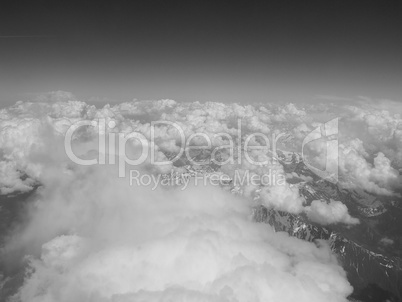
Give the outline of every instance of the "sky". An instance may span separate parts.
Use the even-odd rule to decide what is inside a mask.
[[[324,242],[306,242],[272,231],[268,225],[251,223],[250,210],[259,202],[266,207],[308,217],[313,223],[357,225],[361,222],[340,200],[319,200],[306,204],[297,186],[278,182],[270,186],[243,183],[235,196],[225,189],[189,185],[185,191],[131,184],[128,178],[118,177],[117,168],[126,168],[123,157],[118,157],[119,164],[98,165],[89,167],[73,163],[66,153],[66,131],[79,122],[102,119],[116,123],[103,134],[138,133],[151,138],[150,120],[178,121],[188,136],[200,133],[211,137],[240,130],[244,134],[285,134],[282,145],[303,154],[304,140],[319,129],[335,134],[325,118],[336,120],[338,149],[332,150],[338,156],[339,188],[372,194],[366,201],[369,208],[386,208],[380,201],[371,199],[374,194],[398,201],[402,180],[402,105],[385,99],[402,100],[402,6],[389,1],[372,4],[346,1],[274,1],[215,2],[199,1],[100,1],[94,2],[32,0],[28,3],[16,0],[3,2],[0,7],[0,109],[21,100],[34,100],[50,91],[44,102],[26,102],[0,111],[0,195],[34,192],[7,237],[0,255],[0,271],[5,264],[10,271],[29,272],[23,283],[14,282],[17,275],[0,274],[1,286],[19,286],[15,298],[24,301],[86,301],[92,299],[107,301],[215,300],[258,301],[344,301],[353,290],[330,247]],[[234,174],[238,171],[263,177],[269,173],[312,182],[311,176],[286,173],[276,160],[272,165],[256,166],[242,159],[239,164],[228,164],[216,172]],[[72,143],[80,157],[101,154],[97,127],[82,127]],[[163,123],[156,129],[156,159],[162,159],[178,150],[176,133]],[[151,165],[135,166],[144,175],[153,176],[171,172],[188,173],[185,167]],[[315,161],[326,166],[329,146],[324,139],[311,147]],[[369,241],[381,247],[381,240],[388,239],[389,250],[400,250],[399,234],[383,238],[379,231]],[[321,99],[329,103],[304,107],[296,102]],[[126,144],[129,155],[140,153],[138,144]],[[295,102],[260,106],[245,106],[253,102]],[[71,98],[74,93],[81,102],[51,102],[58,99]],[[91,103],[116,102],[112,107],[94,108]],[[123,102],[135,98],[141,100],[167,98],[177,100]],[[384,284],[390,288],[399,281],[391,276]],[[256,152],[257,159],[268,159],[264,153]],[[117,152],[108,148],[108,160]],[[235,145],[227,152],[244,149]],[[365,221],[362,217],[361,229],[367,230]],[[320,121],[326,121],[325,127],[317,127]],[[195,102],[215,101],[204,105]],[[348,104],[357,99],[356,107]]]
[[[32,99],[43,92],[60,90],[69,91],[84,99],[95,97],[91,101],[171,98],[180,101],[260,102],[309,100],[318,95],[331,95],[348,98],[360,95],[402,101],[402,7],[398,2],[385,1],[369,3],[356,1],[325,1],[304,3],[300,1],[244,1],[240,2],[174,1],[99,1],[95,3],[72,1],[63,2],[40,0],[27,3],[20,1],[5,1],[0,12],[0,101],[2,106],[11,104],[18,100]]]

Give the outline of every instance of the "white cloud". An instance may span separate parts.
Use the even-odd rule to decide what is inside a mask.
[[[390,238],[386,237],[382,238],[379,242],[381,245],[386,246],[392,245],[394,244],[394,240]]]
[[[140,131],[149,139],[151,121],[162,120],[178,122],[187,136],[201,132],[209,136],[223,132],[238,138],[237,119],[242,118],[242,135],[258,132],[268,135],[283,133],[288,135],[279,144],[300,151],[303,137],[331,115],[321,110],[333,111],[341,117],[340,142],[340,170],[342,186],[362,189],[379,194],[392,195],[400,188],[401,178],[397,169],[402,167],[402,122],[399,115],[370,104],[358,107],[345,106],[342,102],[326,109],[320,105],[308,106],[267,104],[261,107],[216,103],[178,103],[172,100],[136,101],[98,108],[80,101],[68,93],[56,92],[47,95],[35,102],[21,102],[0,111],[0,194],[23,192],[31,189],[35,179],[44,185],[31,205],[29,223],[12,236],[5,247],[9,252],[26,250],[31,256],[30,265],[35,272],[27,277],[18,294],[22,301],[128,301],[134,299],[157,301],[165,299],[192,301],[253,301],[257,300],[288,301],[344,301],[351,290],[344,273],[324,243],[319,247],[271,230],[267,226],[251,222],[249,218],[251,203],[217,188],[190,186],[188,190],[160,189],[153,191],[143,187],[128,187],[128,180],[116,178],[114,167],[81,167],[72,165],[66,157],[63,147],[64,133],[73,122],[103,118],[116,121],[116,127],[103,133]],[[345,205],[338,201],[315,201],[306,208],[297,186],[281,185],[245,185],[240,188],[243,196],[254,197],[257,192],[265,206],[293,213],[306,213],[311,220],[323,224],[339,223],[356,224],[358,220],[350,216]],[[273,169],[279,175],[286,175],[281,164],[271,164],[262,166],[250,164],[243,158],[241,164],[227,164],[220,169],[232,177],[237,169],[261,176]],[[166,125],[159,125],[155,131],[158,151],[178,152],[178,132]],[[75,147],[83,154],[97,150],[96,129],[82,128],[74,141]],[[251,155],[257,162],[271,156],[255,151]],[[323,160],[324,145],[316,146],[317,160]],[[223,146],[225,142],[221,137],[214,144]],[[147,166],[148,173],[162,172]],[[162,160],[166,157],[160,152],[156,156]],[[260,144],[258,140],[253,140],[254,145]],[[21,177],[25,172],[30,178]]]
[[[259,108],[235,104],[207,103],[177,103],[171,100],[130,102],[98,109],[77,100],[69,93],[50,93],[40,102],[19,103],[0,112],[1,134],[1,152],[6,161],[1,163],[0,185],[5,193],[29,189],[30,180],[20,180],[18,167],[43,184],[28,207],[25,223],[12,233],[4,248],[7,255],[18,255],[21,251],[30,255],[29,268],[33,270],[26,278],[16,297],[22,301],[126,301],[137,299],[156,301],[167,299],[191,301],[256,301],[260,300],[283,301],[345,301],[352,290],[341,267],[326,244],[317,245],[274,232],[268,225],[254,223],[250,218],[252,202],[225,191],[218,187],[189,185],[186,190],[169,188],[138,186],[130,187],[128,179],[117,177],[116,167],[107,165],[88,167],[73,165],[66,157],[63,147],[63,135],[70,125],[78,120],[103,118],[117,122],[115,129],[106,129],[105,135],[112,131],[132,132],[139,131],[149,138],[151,121],[161,119],[180,123],[186,136],[199,132],[212,136],[216,133],[224,132],[237,137],[237,117],[243,118],[242,130],[244,135],[256,131],[267,134],[299,125],[308,113],[292,104],[282,107]],[[285,184],[262,187],[261,198],[265,205],[294,213],[304,212],[302,199],[297,188]],[[178,133],[165,125],[159,125],[155,131],[158,150],[177,151]],[[274,169],[279,176],[285,174],[281,165],[275,164],[262,166],[250,164],[245,160],[241,164],[225,165],[221,170],[233,174],[237,168],[260,176]],[[82,128],[74,140],[74,147],[82,153],[97,151],[96,130],[91,128]],[[243,186],[243,196],[252,197],[260,186]],[[250,155],[259,162],[270,156],[256,151]],[[148,161],[143,168],[149,173],[161,173],[159,169],[150,169]],[[299,126],[299,132],[306,131],[312,125]],[[157,153],[158,159],[165,159],[163,153]],[[223,139],[215,144],[223,144]]]
[[[343,182],[343,186],[353,188],[353,186],[364,189],[369,192],[372,192],[383,195],[394,195],[394,190],[401,186],[402,177],[397,170],[392,167],[389,159],[381,152],[376,155],[372,165],[361,155],[356,152],[352,151],[348,151],[343,154],[340,161],[340,169],[347,178]]]
[[[0,161],[0,195],[7,195],[16,192],[28,192],[32,190],[35,184],[35,181],[29,177],[25,175],[16,167],[15,163],[7,161]]]
[[[274,231],[265,224],[256,224],[250,220],[250,206],[248,202],[216,187],[191,186],[185,191],[160,189],[152,191],[150,187],[129,187],[126,179],[117,178],[107,166],[83,170],[70,177],[56,178],[41,193],[24,232],[15,235],[8,248],[27,248],[33,256],[30,262],[33,273],[28,275],[18,294],[20,301],[125,301],[142,298],[148,301],[172,298],[190,301],[256,301],[260,300],[283,301],[345,301],[351,290],[345,274],[326,245],[318,246]],[[39,244],[43,244],[41,250],[32,249]]]
[[[264,205],[268,207],[272,207],[276,209],[291,213],[297,214],[303,212],[303,208],[304,198],[300,197],[298,188],[294,186],[292,187],[287,183],[284,185],[270,186],[263,188],[260,194]]]
[[[359,219],[351,217],[346,206],[340,201],[332,200],[328,202],[320,200],[314,200],[308,208],[307,206],[305,210],[309,219],[314,222],[324,225],[339,223],[350,224],[348,225],[359,224]]]

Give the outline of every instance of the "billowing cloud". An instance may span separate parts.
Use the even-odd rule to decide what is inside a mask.
[[[19,102],[15,105],[0,111],[1,134],[0,143],[3,154],[10,160],[18,162],[18,166],[28,165],[31,148],[37,148],[47,131],[62,136],[71,124],[84,120],[105,119],[107,123],[113,120],[116,124],[115,129],[106,129],[105,135],[118,132],[127,133],[137,131],[150,138],[151,121],[166,121],[178,123],[187,138],[194,133],[202,133],[213,138],[215,144],[224,144],[224,138],[216,134],[225,133],[237,140],[239,120],[243,137],[251,133],[260,133],[269,137],[271,149],[274,139],[277,148],[287,148],[300,153],[302,141],[307,134],[323,122],[336,116],[340,118],[339,141],[341,149],[339,156],[341,178],[346,187],[355,186],[379,194],[392,195],[400,187],[400,180],[397,169],[402,168],[401,148],[402,144],[402,121],[399,113],[392,114],[374,102],[359,106],[350,106],[343,103],[330,105],[323,115],[320,105],[300,107],[293,104],[281,105],[268,104],[259,107],[209,102],[204,104],[198,103],[178,103],[172,100],[148,101],[136,101],[98,108],[77,100],[72,94],[58,91],[50,93],[38,98],[35,102]],[[169,125],[161,123],[154,128],[160,151],[178,152],[180,145],[178,132]],[[312,161],[321,165],[325,162],[326,148],[324,142],[320,144],[310,144],[314,157]],[[87,139],[96,139],[97,131],[86,129],[87,133],[81,129],[80,134]],[[364,177],[356,177],[362,173]]]
[[[20,301],[128,301],[136,300],[157,301],[173,299],[177,301],[256,301],[261,300],[284,301],[345,301],[352,290],[341,267],[325,242],[314,244],[274,232],[269,225],[253,223],[251,216],[254,196],[259,195],[261,204],[297,214],[306,210],[297,187],[286,184],[283,167],[274,158],[275,150],[263,151],[254,147],[268,146],[264,138],[304,123],[298,130],[299,135],[310,128],[307,111],[292,104],[281,107],[258,107],[216,103],[178,103],[172,100],[150,101],[136,101],[98,108],[79,101],[72,94],[57,92],[48,95],[38,101],[17,104],[0,112],[2,161],[0,183],[3,194],[22,192],[32,189],[34,180],[41,184],[28,206],[26,221],[11,233],[2,251],[4,256],[18,262],[17,255],[28,255],[28,274],[14,298]],[[98,149],[101,138],[109,144],[111,135],[141,133],[149,143],[153,134],[157,161],[164,161],[180,149],[181,134],[168,123],[161,123],[152,128],[151,122],[160,120],[177,123],[186,138],[201,133],[207,137],[213,137],[212,146],[221,146],[219,158],[234,157],[218,169],[233,178],[239,173],[249,173],[258,181],[238,184],[238,196],[218,186],[194,184],[194,178],[183,191],[180,185],[168,186],[130,185],[129,176],[118,177],[118,165],[81,166],[73,163],[67,156],[64,147],[65,135],[70,126],[81,121],[95,121],[102,118],[106,125],[103,129],[86,125],[78,129],[72,138],[72,147],[77,156],[88,159],[99,159],[104,151],[117,160],[115,151]],[[171,170],[180,173],[188,173],[184,165],[155,166],[147,159],[142,165],[129,167],[140,170],[141,175],[151,178]],[[255,149],[247,155],[236,152],[245,148],[247,135],[260,132],[247,143]],[[142,151],[136,143],[128,142],[125,146],[131,157]],[[192,140],[192,146],[204,145],[202,135]],[[222,132],[233,137],[233,155],[228,147],[228,139]],[[194,153],[195,160],[205,160],[205,153]],[[278,178],[267,183],[267,174]],[[23,172],[30,177],[20,177]],[[261,160],[269,163],[260,165]]]
[[[346,296],[352,291],[344,272],[324,242],[318,246],[291,237],[283,233],[275,233],[267,224],[256,224],[250,220],[250,204],[245,200],[217,187],[191,185],[185,190],[158,188],[154,190],[146,186],[127,186],[128,179],[118,178],[110,168],[100,166],[95,169],[85,168],[73,175],[66,175],[59,179],[55,177],[49,186],[40,192],[40,196],[31,212],[31,218],[23,231],[12,238],[8,245],[8,249],[25,248],[33,255],[29,263],[33,272],[27,276],[16,297],[21,301],[130,301],[140,299],[147,301],[158,301],[172,299],[191,301],[256,301],[260,300],[285,301],[346,301]]]
[[[342,202],[338,201],[332,200],[328,202],[320,200],[314,200],[308,208],[307,206],[305,210],[309,219],[314,222],[324,225],[327,225],[337,223],[341,223],[353,225],[359,223],[358,219],[351,217],[346,206]]]
[[[32,190],[35,184],[35,181],[29,177],[25,175],[20,171],[18,169],[13,162],[4,161],[0,161],[0,195],[7,195],[16,192],[28,192]]]
[[[0,194],[6,194],[30,191],[37,183],[41,184],[29,206],[27,222],[12,233],[3,250],[8,256],[22,252],[29,255],[29,272],[15,298],[24,301],[251,301],[265,300],[278,301],[345,301],[352,290],[343,271],[324,242],[317,245],[276,233],[267,225],[257,224],[250,219],[251,207],[257,203],[291,213],[306,213],[309,219],[320,224],[343,223],[353,225],[359,221],[351,217],[346,206],[339,201],[313,201],[308,207],[300,195],[299,188],[285,181],[285,168],[277,161],[274,147],[300,152],[304,137],[332,116],[319,105],[309,106],[268,104],[260,106],[214,103],[179,103],[172,100],[135,101],[98,108],[80,101],[70,93],[54,92],[32,102],[21,102],[0,111]],[[399,174],[402,128],[399,117],[374,106],[360,107],[332,104],[331,111],[339,115],[341,126],[338,137],[340,143],[339,158],[340,187],[356,188],[383,195],[396,195],[402,182]],[[232,194],[218,186],[189,184],[184,191],[178,186],[168,187],[130,186],[129,179],[117,177],[118,163],[83,167],[75,164],[67,156],[63,145],[66,132],[70,126],[83,121],[91,122],[101,119],[106,123],[103,129],[87,125],[78,129],[72,138],[72,148],[77,156],[87,159],[112,158],[118,162],[117,143],[111,143],[106,150],[99,150],[99,142],[104,138],[107,145],[115,138],[135,132],[142,135],[149,144],[153,143],[156,160],[163,161],[173,157],[181,150],[182,135],[186,138],[193,136],[191,147],[204,146],[206,137],[211,139],[211,147],[221,147],[216,155],[208,149],[191,153],[191,159],[202,163],[190,165],[185,160],[180,164],[160,166],[153,165],[149,158],[139,167],[123,163],[123,167],[138,169],[149,178],[171,171],[193,175],[208,161],[208,168],[202,173],[226,173],[234,183],[237,175],[247,175],[254,180],[233,184],[236,194]],[[323,162],[326,155],[325,142],[312,146],[316,162]],[[129,140],[124,147],[131,158],[141,153],[138,143]],[[214,171],[209,160],[213,155],[226,162]],[[254,148],[247,156],[243,154],[246,144]],[[170,125],[174,121],[181,131]],[[249,141],[246,137],[258,133]],[[153,126],[154,121],[165,121]]]

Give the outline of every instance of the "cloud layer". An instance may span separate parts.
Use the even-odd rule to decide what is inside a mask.
[[[268,104],[260,106],[214,103],[178,103],[172,100],[148,101],[136,101],[98,108],[77,100],[73,95],[65,92],[53,92],[40,97],[34,102],[19,102],[15,105],[0,111],[0,149],[1,171],[9,170],[13,167],[14,172],[2,172],[0,186],[4,192],[24,190],[23,186],[18,185],[16,175],[22,172],[35,179],[39,179],[44,163],[38,163],[38,158],[32,155],[49,154],[50,150],[45,150],[47,146],[55,140],[61,140],[70,125],[79,121],[103,118],[108,122],[112,120],[116,123],[115,129],[106,128],[106,134],[113,132],[129,133],[135,131],[139,132],[149,139],[151,127],[149,122],[163,120],[177,123],[184,131],[186,138],[195,133],[203,133],[210,137],[220,133],[225,133],[236,138],[238,134],[238,119],[241,119],[241,128],[243,136],[258,132],[269,137],[271,146],[273,142],[272,135],[282,135],[277,140],[277,147],[287,150],[301,152],[303,139],[320,124],[338,116],[340,125],[338,137],[340,147],[339,162],[340,184],[348,188],[358,187],[377,194],[394,195],[399,191],[401,182],[399,171],[402,167],[402,130],[401,108],[395,103],[388,102],[386,107],[393,108],[394,114],[373,102],[368,102],[354,106],[344,104],[308,105],[301,108],[293,104],[282,105]],[[157,148],[161,151],[159,155],[162,159],[167,152],[177,152],[179,135],[171,126],[162,123],[156,127]],[[82,152],[95,148],[96,131],[90,127],[76,132],[76,148]],[[325,140],[305,145],[305,152],[313,154],[312,163],[322,164],[322,158],[326,153]],[[212,142],[216,146],[225,144],[224,137],[216,137]],[[61,156],[52,151],[52,157],[59,162],[54,156]],[[263,144],[256,139],[253,144]],[[6,180],[6,173],[11,176]],[[24,186],[30,186],[28,181]]]
[[[214,186],[203,187],[192,185],[185,190],[163,189],[152,190],[148,187],[127,186],[127,179],[118,178],[114,172],[106,167],[99,167],[94,169],[86,168],[74,175],[67,175],[54,181],[49,188],[40,192],[40,198],[31,213],[31,220],[22,233],[17,234],[9,243],[8,249],[26,247],[31,253],[30,266],[33,270],[18,293],[17,298],[23,301],[161,301],[260,301],[269,299],[273,301],[343,301],[351,291],[344,272],[324,242],[317,246],[291,237],[284,233],[275,233],[267,224],[256,224],[250,220],[250,202]],[[42,242],[41,249],[35,249]]]
[[[178,103],[172,100],[136,101],[98,108],[79,101],[70,93],[58,92],[45,95],[34,102],[21,102],[0,111],[0,194],[26,192],[41,184],[28,208],[26,223],[13,232],[3,249],[6,256],[23,251],[29,256],[29,272],[22,286],[14,298],[20,301],[311,301],[345,301],[352,290],[342,269],[324,242],[310,243],[275,232],[267,225],[253,222],[250,216],[256,193],[260,198],[257,202],[273,208],[293,213],[305,213],[312,221],[322,224],[342,223],[355,225],[359,221],[350,216],[345,205],[338,201],[328,202],[317,200],[307,206],[297,187],[286,182],[270,184],[239,184],[235,195],[220,187],[189,185],[184,191],[177,187],[157,187],[154,191],[148,186],[130,186],[128,178],[118,178],[117,165],[80,166],[73,164],[66,155],[63,143],[66,131],[78,121],[105,119],[108,126],[100,134],[110,139],[110,134],[139,132],[149,141],[151,134],[151,122],[160,120],[174,122],[182,128],[186,137],[200,132],[210,137],[223,132],[238,139],[234,149],[242,149],[245,140],[237,134],[247,135],[258,132],[267,136],[284,134],[278,141],[278,148],[299,152],[305,135],[336,115],[343,121],[339,133],[340,150],[339,167],[341,187],[363,189],[377,194],[396,195],[400,187],[401,153],[400,116],[372,106],[356,107],[335,104],[325,113],[321,105],[309,106],[284,105],[244,106],[238,104],[204,103]],[[252,164],[237,153],[235,160],[220,167],[219,171],[233,178],[237,172],[258,176],[274,171],[277,176],[287,176],[281,164],[271,159],[276,155],[256,149],[249,154],[255,161],[272,160],[264,166]],[[165,160],[179,150],[180,133],[165,123],[155,127],[155,145],[157,160]],[[81,157],[94,158],[98,156],[99,130],[93,127],[83,127],[76,131],[73,140],[73,151]],[[185,167],[178,165],[156,166],[147,161],[137,168],[143,173],[153,175],[171,171],[186,172]],[[213,139],[213,146],[226,146],[228,141],[221,135]],[[139,153],[136,143],[126,145],[129,155]],[[261,139],[254,137],[249,143],[254,146],[264,145]],[[326,144],[320,143],[310,148],[315,152],[322,150]],[[224,159],[231,154],[223,147],[219,156]],[[200,139],[192,141],[194,145],[206,143]],[[341,130],[352,125],[354,130],[350,132]],[[321,152],[314,160],[320,163]]]

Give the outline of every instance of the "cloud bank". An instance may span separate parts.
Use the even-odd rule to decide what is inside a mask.
[[[40,192],[40,198],[31,213],[32,218],[24,230],[10,241],[8,248],[34,247],[44,242],[38,250],[32,249],[29,263],[32,270],[15,298],[21,301],[172,301],[262,301],[268,299],[274,301],[343,301],[351,291],[344,272],[324,242],[317,246],[291,237],[284,233],[275,233],[267,224],[257,224],[251,220],[249,203],[242,198],[213,186],[202,187],[193,185],[186,190],[162,189],[152,190],[148,187],[132,187],[106,167],[82,170],[79,175],[69,175],[55,181],[50,188]]]
[[[277,141],[277,147],[290,151],[301,152],[302,143],[306,135],[322,123],[336,117],[340,119],[339,140],[340,147],[339,164],[340,184],[347,188],[362,188],[372,193],[384,195],[396,195],[400,189],[402,179],[398,172],[402,167],[402,110],[398,104],[387,101],[387,107],[394,108],[394,114],[386,110],[376,102],[367,102],[353,106],[343,103],[306,105],[301,108],[293,104],[282,105],[274,104],[254,105],[225,104],[212,102],[203,103],[178,103],[172,100],[146,101],[136,101],[98,108],[76,99],[72,94],[64,92],[53,92],[37,98],[34,102],[19,102],[13,106],[0,110],[0,156],[2,171],[13,168],[14,172],[2,172],[0,187],[9,192],[23,190],[23,186],[17,184],[17,174],[22,172],[35,179],[39,180],[44,163],[39,163],[33,154],[49,154],[51,150],[42,151],[55,140],[61,140],[68,127],[79,121],[103,118],[108,122],[112,120],[117,123],[115,129],[106,129],[105,135],[118,132],[125,133],[136,131],[150,138],[150,121],[168,121],[177,123],[184,130],[186,138],[195,133],[203,133],[211,137],[219,133],[225,133],[236,138],[238,134],[237,119],[241,119],[242,136],[257,132],[269,136],[283,134]],[[161,124],[156,127],[157,148],[161,151],[158,155],[163,158],[166,152],[177,152],[179,135],[173,128],[165,124]],[[76,135],[76,148],[84,153],[94,148],[97,132],[92,129],[81,129]],[[313,144],[308,144],[305,152],[310,150],[314,156],[311,161],[319,164],[326,152],[326,145],[324,141],[318,141]],[[222,145],[226,142],[223,137],[218,137],[213,140],[214,146]],[[263,144],[256,139],[253,144]],[[53,158],[57,152],[51,152]],[[25,186],[30,186],[30,182],[26,182]],[[6,180],[6,173],[11,176]],[[17,185],[12,189],[14,181]],[[60,157],[53,160],[60,161]]]
[[[242,135],[258,132],[267,135],[286,133],[278,142],[278,148],[299,152],[305,135],[337,114],[343,122],[339,133],[340,149],[339,167],[341,176],[339,187],[360,188],[377,194],[397,195],[401,183],[398,169],[402,168],[402,159],[400,151],[402,122],[400,116],[369,105],[364,108],[335,103],[326,113],[321,105],[248,105],[213,103],[178,103],[172,100],[136,101],[98,108],[80,101],[69,93],[55,92],[31,102],[21,102],[0,111],[0,194],[28,192],[40,184],[28,209],[26,223],[12,232],[2,251],[7,256],[24,252],[28,257],[29,268],[24,283],[13,298],[17,301],[306,301],[344,301],[352,291],[344,272],[324,242],[309,243],[274,232],[268,225],[254,223],[250,216],[256,193],[260,196],[259,202],[266,206],[292,213],[305,213],[312,221],[322,224],[342,223],[355,225],[359,221],[350,216],[345,205],[338,201],[314,201],[307,206],[297,187],[289,184],[242,184],[235,195],[220,187],[190,185],[185,191],[175,187],[152,189],[148,186],[130,186],[127,178],[117,178],[117,166],[103,165],[84,167],[73,164],[66,155],[63,144],[66,131],[77,121],[103,119],[114,122],[114,128],[106,128],[103,134],[140,132],[149,140],[151,135],[151,122],[160,120],[178,123],[187,137],[199,132],[212,137],[218,133],[225,133],[239,139],[241,148],[243,143],[239,133],[238,118],[241,122]],[[162,161],[178,151],[179,133],[165,123],[155,127],[156,156]],[[281,164],[273,162],[263,166],[253,165],[243,159],[240,164],[237,159],[224,165],[219,170],[232,177],[238,172],[260,176],[274,170],[277,175],[287,176]],[[73,149],[77,154],[91,158],[99,156],[97,129],[83,126],[74,136]],[[172,169],[180,174],[186,171],[183,166],[153,166],[147,161],[139,168],[143,173],[158,174]],[[274,155],[255,150],[249,154],[255,160],[271,159]],[[214,146],[224,146],[228,141],[221,136],[213,141]],[[135,155],[139,148],[134,144],[127,144],[128,153]],[[255,138],[250,142],[255,146],[263,145],[261,140]],[[227,158],[228,152],[222,147],[221,158]],[[353,125],[353,131],[341,131]],[[322,143],[312,149],[323,149]],[[204,143],[194,139],[194,144]]]

